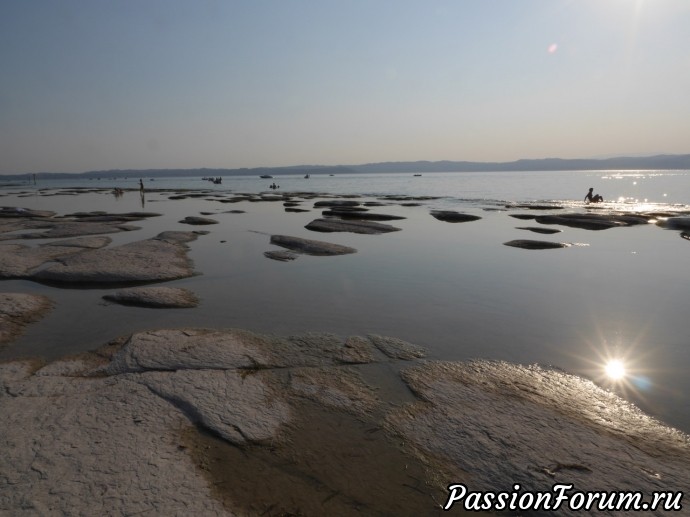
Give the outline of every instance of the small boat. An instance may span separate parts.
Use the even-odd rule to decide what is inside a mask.
[[[415,174],[412,176],[418,177],[422,176],[422,174]]]
[[[310,178],[310,174],[306,174],[304,177],[305,179],[309,179]]]
[[[260,178],[266,179],[270,179],[274,177],[271,175],[261,175]]]

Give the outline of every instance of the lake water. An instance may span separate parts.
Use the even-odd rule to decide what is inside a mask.
[[[202,298],[198,308],[171,310],[132,308],[103,302],[104,289],[60,289],[22,280],[3,281],[2,291],[42,293],[56,301],[56,309],[0,353],[0,360],[35,355],[53,358],[94,348],[118,336],[145,329],[172,327],[236,327],[283,335],[317,331],[347,336],[374,333],[398,337],[427,347],[432,358],[455,359],[482,358],[553,365],[610,386],[654,416],[690,432],[688,308],[690,300],[690,279],[686,272],[690,242],[653,224],[596,231],[562,227],[562,233],[542,236],[516,227],[539,225],[514,218],[509,214],[536,213],[525,208],[504,208],[511,203],[554,204],[579,213],[586,210],[581,201],[590,186],[608,201],[596,209],[662,213],[690,211],[690,171],[576,171],[572,172],[425,173],[419,178],[411,174],[278,176],[270,180],[249,176],[225,177],[221,186],[197,178],[143,179],[148,190],[143,201],[135,190],[117,199],[106,190],[115,187],[138,189],[138,179],[60,180],[0,188],[0,205],[56,211],[60,214],[96,210],[118,213],[143,210],[164,214],[138,223],[139,231],[111,235],[114,245],[152,237],[164,230],[196,229],[178,222],[184,217],[210,211],[220,224],[200,228],[211,232],[189,245],[198,275],[165,284],[190,289]],[[309,192],[327,195],[360,195],[364,202],[384,195],[439,196],[418,206],[403,206],[398,202],[371,210],[407,217],[390,223],[403,231],[377,236],[344,233],[324,234],[310,232],[303,227],[321,214],[310,199],[302,204],[308,213],[286,213],[280,202],[222,204],[214,196],[267,191],[271,181],[280,185],[280,192]],[[277,262],[264,257],[271,234],[285,234],[353,246],[357,254],[335,257],[301,257],[290,263]],[[574,244],[565,249],[529,251],[502,245],[513,239],[537,239]],[[629,374],[623,382],[613,385],[602,376],[605,359],[615,356],[624,360]],[[431,209],[451,209],[478,215],[479,221],[451,224],[431,218]],[[207,190],[204,198],[168,199],[175,189]],[[69,187],[99,188],[105,191],[69,195]],[[241,214],[225,213],[233,208],[246,211]],[[34,246],[42,241],[23,241]]]

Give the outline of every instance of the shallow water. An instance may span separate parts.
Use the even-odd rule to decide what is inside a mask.
[[[625,382],[612,387],[653,415],[690,432],[689,376],[690,356],[686,327],[690,280],[685,273],[690,244],[675,232],[650,225],[594,231],[563,227],[556,235],[539,235],[515,227],[540,225],[510,217],[514,213],[536,213],[526,209],[503,210],[504,204],[552,201],[576,211],[585,210],[580,202],[590,185],[615,202],[601,208],[631,211],[674,211],[690,209],[690,171],[623,172],[564,172],[560,173],[438,173],[419,176],[391,174],[324,177],[226,178],[221,186],[197,179],[158,179],[145,183],[148,189],[188,188],[209,190],[208,197],[170,201],[170,192],[148,191],[143,201],[136,190],[116,198],[107,191],[67,195],[68,187],[108,188],[118,186],[135,189],[138,179],[47,183],[0,188],[0,206],[15,206],[66,213],[95,210],[117,213],[144,210],[163,214],[135,224],[143,229],[111,236],[114,245],[152,237],[162,231],[199,229],[211,232],[189,245],[198,275],[165,284],[192,290],[202,299],[199,308],[166,310],[119,306],[102,300],[105,289],[59,289],[21,280],[3,281],[2,291],[42,293],[57,301],[55,310],[0,353],[2,359],[36,355],[54,358],[91,349],[121,335],[144,329],[182,326],[239,327],[266,333],[287,334],[320,331],[344,335],[375,333],[398,337],[427,347],[434,358],[452,359],[483,358],[553,365],[607,383],[602,374],[606,356],[623,356],[630,372]],[[395,204],[371,210],[407,217],[390,223],[403,231],[383,235],[323,234],[308,231],[303,226],[320,215],[319,208],[307,213],[285,213],[281,202],[219,203],[212,193],[261,192],[274,180],[283,190],[337,194],[443,196],[412,208]],[[286,234],[356,247],[357,254],[335,257],[301,257],[287,264],[265,258],[271,234]],[[534,239],[575,244],[565,249],[529,251],[502,245],[512,239]],[[454,209],[483,217],[479,221],[455,224],[438,221],[428,214],[434,208]],[[211,211],[221,224],[199,228],[178,223],[183,217]],[[304,201],[303,208],[312,208],[314,201]],[[222,213],[240,209],[247,213]]]

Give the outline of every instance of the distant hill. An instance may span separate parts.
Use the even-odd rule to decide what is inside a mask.
[[[331,166],[313,165],[228,169],[163,169],[91,171],[80,173],[54,173],[46,172],[36,173],[37,179],[86,178],[132,178],[175,177],[253,175],[263,175],[328,174],[387,173],[462,172],[542,171],[601,170],[690,170],[690,154],[682,155],[661,155],[642,157],[618,157],[603,159],[564,159],[556,158],[534,159],[525,159],[509,162],[430,161],[398,162],[387,162],[356,165],[345,165]],[[25,179],[33,174],[1,175],[2,180],[12,180]]]

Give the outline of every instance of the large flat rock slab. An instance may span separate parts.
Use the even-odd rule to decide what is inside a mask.
[[[66,257],[86,250],[102,248],[111,242],[110,238],[103,236],[97,237],[86,237],[53,242],[33,247],[20,244],[0,244],[0,278],[26,278],[30,276],[32,271],[50,261]]]
[[[17,293],[0,293],[0,345],[10,342],[23,332],[24,328],[31,323],[40,320],[45,314],[51,310],[53,305],[51,301],[45,296]]]
[[[198,233],[190,232],[163,232],[154,238],[105,249],[87,251],[60,259],[59,263],[52,264],[36,272],[30,278],[38,281],[71,284],[90,284],[101,285],[140,282],[158,282],[187,277],[194,273],[192,261],[188,258],[186,242],[197,238]]]

